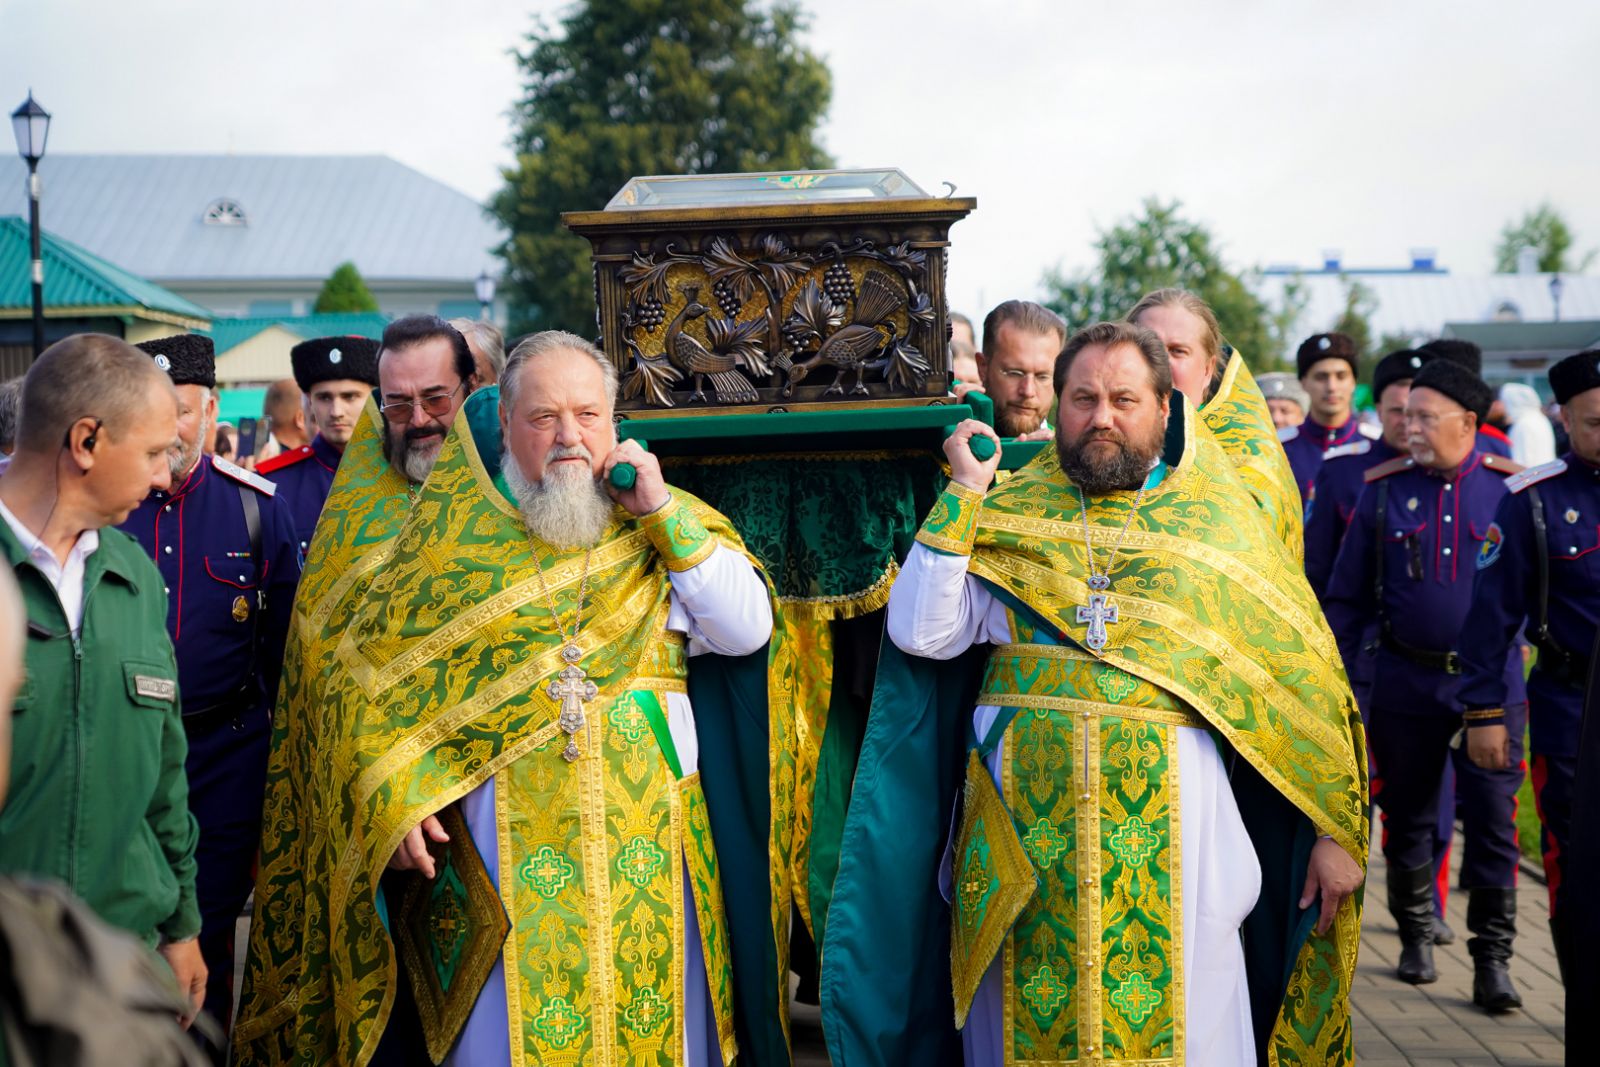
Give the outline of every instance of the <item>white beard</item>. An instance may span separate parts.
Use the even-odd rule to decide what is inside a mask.
[[[173,479],[173,489],[178,488],[178,483],[190,473],[202,457],[204,443],[211,429],[211,420],[203,416],[196,440],[192,448],[181,445],[169,452],[169,470]]]
[[[412,483],[419,484],[426,482],[437,460],[444,441],[444,436],[424,438],[419,441],[409,441],[402,438],[399,446],[401,450],[399,467],[402,474]]]
[[[538,482],[532,482],[523,473],[509,449],[502,458],[504,477],[530,532],[552,546],[564,549],[594,546],[611,521],[614,504],[588,466],[551,464]],[[589,453],[580,446],[571,449],[553,448],[547,463],[565,456],[578,456],[589,461]]]

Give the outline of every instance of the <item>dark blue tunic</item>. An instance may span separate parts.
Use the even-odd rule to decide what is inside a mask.
[[[331,487],[342,453],[318,434],[309,445],[283,453],[259,466],[257,472],[278,485],[278,498],[286,504],[291,514],[302,556],[308,550],[319,516]]]

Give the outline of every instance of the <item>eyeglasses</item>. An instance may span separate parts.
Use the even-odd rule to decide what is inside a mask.
[[[1448,417],[1460,416],[1468,414],[1464,411],[1452,412],[1444,412],[1412,411],[1408,410],[1404,414],[1404,421],[1407,426],[1414,423],[1426,430],[1433,430],[1441,420]]]
[[[391,421],[405,423],[411,421],[415,408],[420,405],[426,415],[436,418],[441,418],[450,412],[454,396],[467,384],[464,378],[456,388],[446,392],[435,392],[420,397],[417,401],[407,400],[394,401],[380,406],[379,410]]]

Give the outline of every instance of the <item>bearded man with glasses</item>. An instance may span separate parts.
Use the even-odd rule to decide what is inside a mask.
[[[426,481],[456,415],[465,399],[478,385],[472,354],[463,335],[442,319],[431,315],[411,315],[396,320],[385,329],[379,352],[379,409],[385,428],[385,457],[397,472],[415,486]]]

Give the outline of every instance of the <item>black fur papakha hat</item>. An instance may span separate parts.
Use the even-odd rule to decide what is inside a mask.
[[[209,337],[196,334],[181,334],[138,343],[137,347],[152,357],[158,368],[167,373],[175,385],[195,384],[214,389],[216,382],[214,344]]]
[[[290,352],[294,378],[304,393],[319,383],[334,380],[351,380],[363,382],[375,388],[378,384],[378,342],[365,337],[351,335],[314,338],[295,345]]]

